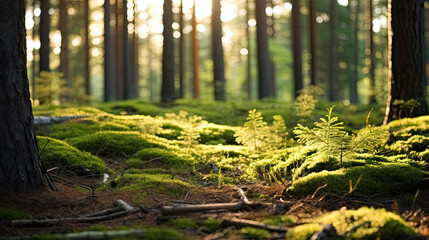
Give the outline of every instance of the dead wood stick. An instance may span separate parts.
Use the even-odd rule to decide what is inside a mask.
[[[220,210],[222,209],[236,211],[247,208],[255,208],[263,206],[267,206],[268,205],[263,203],[257,202],[253,202],[248,201],[248,202],[225,203],[200,204],[193,205],[183,204],[185,205],[167,206],[163,206],[161,209],[162,214],[165,215],[172,215],[184,213],[195,212],[215,210]]]
[[[32,227],[43,226],[53,224],[59,224],[65,222],[77,222],[88,223],[102,221],[109,220],[127,215],[133,213],[140,211],[139,207],[131,210],[118,212],[107,215],[93,217],[89,217],[67,218],[50,219],[36,220],[31,219],[19,220],[12,220],[10,224],[14,227]]]
[[[83,216],[85,217],[95,217],[107,215],[118,212],[123,211],[124,211],[124,209],[120,207],[115,207],[113,208],[102,210],[101,211],[86,215]]]
[[[245,194],[243,189],[239,188],[236,189],[240,196],[241,200],[243,200],[245,202],[249,202],[249,201]]]
[[[247,227],[251,227],[255,228],[264,229],[273,232],[287,232],[289,228],[287,227],[283,227],[274,225],[266,224],[256,221],[249,220],[243,219],[234,218],[232,219],[224,219],[221,224],[221,226],[228,226]]]
[[[91,239],[95,240],[102,239],[112,239],[121,238],[136,237],[140,237],[145,238],[147,231],[146,229],[130,229],[128,230],[105,231],[90,231],[74,233],[58,234],[53,234],[52,237],[53,239],[70,240],[68,239],[78,240],[82,240]],[[35,236],[30,235],[26,236],[6,237],[0,237],[0,240],[17,240],[30,239],[34,239]]]

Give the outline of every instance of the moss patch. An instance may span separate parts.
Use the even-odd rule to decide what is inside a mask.
[[[174,152],[167,149],[153,148],[146,148],[139,151],[132,156],[127,162],[127,166],[130,168],[142,168],[159,167],[160,164],[167,168],[171,167],[175,169],[184,169],[189,167],[193,165],[193,160],[187,155]]]
[[[181,229],[194,228],[198,228],[198,226],[195,222],[195,221],[189,218],[183,217],[179,217],[181,218],[174,218],[169,220],[169,225],[175,228]]]
[[[356,190],[356,192],[364,194],[372,194],[384,192],[393,193],[409,191],[415,188],[419,180],[428,174],[407,164],[397,163],[381,163],[378,165],[369,165],[353,167],[345,169],[341,169],[333,171],[324,171],[310,174],[295,181],[290,189],[294,192],[305,194],[312,194],[320,186],[327,184],[327,187],[322,190],[325,191],[333,191],[333,190],[345,192],[349,191],[349,179],[355,184],[358,178],[362,176],[361,180]]]
[[[67,143],[60,140],[55,139],[48,137],[38,136],[39,147],[41,150],[41,157],[44,163],[47,168],[58,167],[71,167],[71,169],[79,169],[75,167],[78,166],[84,169],[90,169],[94,173],[101,173],[106,167],[104,161],[99,158],[94,156],[87,152],[83,152]]]
[[[120,157],[124,157],[135,153],[141,149],[146,148],[152,148],[156,147],[161,148],[166,148],[162,145],[149,140],[146,137],[146,135],[135,132],[126,132],[106,131],[102,131],[96,133],[80,137],[71,138],[66,140],[70,145],[74,146],[79,149],[84,150],[96,155],[103,156],[110,156],[114,155]]]
[[[4,208],[0,207],[0,221],[4,222],[8,222],[12,220],[23,219],[27,219],[31,218],[31,216],[28,212],[21,210],[16,209]]]

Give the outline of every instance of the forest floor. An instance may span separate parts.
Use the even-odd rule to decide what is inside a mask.
[[[330,239],[328,231],[319,231],[328,222],[343,229],[336,229],[337,239],[360,239],[355,236],[364,236],[368,239],[404,239],[394,234],[406,234],[408,239],[429,239],[429,175],[428,171],[429,141],[429,118],[405,120],[388,126],[389,141],[377,156],[364,153],[345,163],[328,165],[323,162],[321,166],[305,165],[306,161],[318,162],[318,152],[291,145],[253,157],[251,149],[236,142],[236,135],[248,112],[233,107],[227,114],[236,116],[229,119],[224,116],[227,106],[207,105],[201,115],[211,116],[210,122],[197,125],[200,138],[191,152],[180,136],[188,134],[186,124],[194,124],[192,117],[179,115],[161,117],[141,111],[150,110],[157,113],[172,110],[139,103],[120,102],[102,110],[84,107],[60,109],[63,115],[73,115],[78,117],[37,127],[42,158],[58,191],[46,189],[27,193],[1,193],[0,198],[0,239],[211,239],[311,239]],[[106,219],[96,219],[87,215],[114,208],[117,199],[121,199],[133,208],[125,211],[123,215],[105,214]],[[286,111],[281,107],[269,103],[262,106],[264,116]],[[36,115],[57,116],[58,108],[38,108]],[[292,185],[306,178],[312,186],[300,188],[303,192],[290,191]],[[345,227],[338,219],[320,220],[325,216],[339,211],[345,217]],[[294,183],[291,177],[301,164],[304,173]],[[358,126],[350,121],[359,118],[352,112],[347,124],[350,130]],[[132,229],[142,229],[146,234],[132,233],[128,235],[106,235],[112,233],[129,234]],[[288,126],[296,125],[296,118],[284,116],[295,123],[286,122]],[[284,172],[273,168],[289,162],[293,165],[283,165]],[[106,171],[110,176],[109,181],[103,181],[103,175]],[[193,109],[188,106],[188,111],[202,111],[202,107]],[[314,181],[307,176],[317,176],[322,179]],[[97,232],[105,235],[78,235],[82,233],[90,234]],[[325,190],[322,186],[325,180],[330,184]],[[324,109],[314,120],[327,113]],[[228,124],[227,120],[238,121],[238,124]],[[198,205],[200,210],[191,210]],[[289,139],[293,133],[289,128]],[[325,176],[318,173],[334,174]],[[153,132],[154,127],[160,131]],[[379,216],[362,216],[374,214]]]

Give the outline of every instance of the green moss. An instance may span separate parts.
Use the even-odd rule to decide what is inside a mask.
[[[310,223],[308,224],[300,225],[290,229],[287,233],[286,235],[286,239],[295,240],[308,240],[313,234],[322,229],[322,227],[320,224],[314,223]]]
[[[189,167],[193,165],[193,160],[187,155],[174,152],[168,149],[152,148],[146,148],[139,151],[132,156],[131,159],[127,160],[127,166],[130,168],[149,168],[155,166],[159,166],[159,164],[176,169],[183,169]]]
[[[200,138],[199,142],[203,144],[218,145],[216,144],[230,145],[234,145],[238,144],[236,143],[234,135],[236,131],[236,129],[231,127],[222,125],[209,124],[200,129]]]
[[[181,234],[175,230],[174,229],[166,228],[148,228],[146,233],[144,239],[149,240],[169,240],[169,239],[173,240],[188,239]]]
[[[23,219],[27,219],[31,218],[31,215],[27,212],[23,210],[22,210],[7,208],[0,207],[0,221],[3,221],[8,222],[12,220]]]
[[[429,150],[429,137],[425,136],[417,135],[413,136],[412,136],[406,140],[399,140],[394,143],[390,146],[386,148],[396,154],[406,154],[416,160],[420,160],[429,161],[429,158],[426,158],[427,154],[423,153],[428,150]]]
[[[381,163],[378,165],[369,165],[353,167],[345,169],[341,169],[333,171],[324,171],[310,174],[295,181],[290,189],[294,192],[305,194],[312,194],[320,186],[327,184],[323,191],[334,191],[349,192],[349,179],[355,184],[358,178],[362,175],[362,178],[356,190],[356,192],[364,194],[372,194],[386,192],[390,193],[410,191],[415,188],[419,180],[427,174],[427,173],[403,163]]]
[[[173,218],[168,221],[169,225],[175,228],[180,229],[194,228],[198,228],[198,226],[195,222],[195,221],[189,218],[183,217],[179,217],[181,218]]]
[[[70,145],[74,146],[79,149],[84,150],[96,155],[105,156],[110,156],[114,155],[119,157],[123,157],[127,155],[131,155],[144,148],[152,148],[154,147],[163,148],[166,147],[154,141],[146,135],[141,134],[136,132],[125,132],[105,131],[101,131],[96,133],[80,137],[71,138],[66,140]]]
[[[244,228],[240,229],[239,233],[245,235],[250,238],[253,239],[265,239],[270,237],[271,235],[272,234],[268,231],[263,229],[254,228],[250,227],[242,227]]]
[[[294,223],[295,221],[294,217],[286,215],[270,215],[272,216],[268,216],[264,217],[263,223],[265,224],[274,225],[282,225]]]
[[[94,173],[101,173],[106,167],[105,163],[99,158],[94,156],[87,152],[83,152],[76,148],[63,141],[47,137],[40,136],[38,137],[39,147],[41,150],[41,157],[44,163],[47,168],[58,167],[70,167],[70,169],[80,170],[76,166],[86,169],[90,169]]]
[[[100,114],[104,114],[107,113],[97,108],[86,106],[63,106],[43,105],[39,105],[41,106],[33,107],[33,112],[34,116],[92,116]]]
[[[220,229],[222,221],[223,220],[211,218],[209,218],[204,221],[203,226],[210,230],[211,231],[215,231],[219,229]]]
[[[121,124],[109,121],[100,121],[94,118],[83,120],[72,120],[64,122],[59,124],[55,124],[50,126],[48,135],[53,138],[59,139],[63,139],[77,137],[82,137],[82,136],[95,133],[99,131],[109,131],[107,130],[116,131],[125,131],[132,130],[128,126]]]
[[[109,230],[109,227],[103,224],[94,224],[92,225],[86,230],[91,231],[105,231]]]
[[[183,192],[192,187],[192,185],[177,178],[176,175],[165,173],[149,173],[135,169],[131,169],[126,171],[122,177],[118,181],[118,187],[125,190],[139,190],[143,189],[148,192],[150,192],[152,197],[155,194],[159,194],[171,196],[175,197],[180,196]]]
[[[349,232],[346,238],[355,239],[385,239],[387,240],[404,239],[414,234],[414,230],[400,217],[394,213],[388,212],[384,209],[378,209],[363,207],[357,210],[334,211],[318,218],[316,221],[323,224],[332,224],[338,232]]]

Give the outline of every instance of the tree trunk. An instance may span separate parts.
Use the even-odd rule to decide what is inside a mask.
[[[163,24],[164,28],[163,35],[164,42],[163,46],[162,65],[162,75],[161,98],[162,102],[170,103],[174,101],[175,88],[174,87],[175,64],[174,57],[174,41],[172,24],[173,23],[172,0],[164,0],[164,4],[163,7],[164,11],[163,16]]]
[[[338,100],[337,97],[338,86],[337,75],[337,51],[336,46],[337,48],[336,40],[337,36],[336,35],[336,8],[337,0],[331,0],[330,3],[330,35],[329,58],[329,88],[328,93],[329,101],[334,101]]]
[[[184,98],[184,46],[185,46],[184,42],[185,38],[184,33],[184,20],[183,5],[183,1],[185,0],[181,0],[180,4],[179,21],[179,29],[180,33],[179,44],[179,98]]]
[[[350,95],[350,103],[355,104],[359,103],[358,102],[357,83],[358,83],[359,75],[358,69],[359,63],[359,42],[358,38],[359,28],[359,16],[360,4],[360,0],[356,0],[355,2],[355,6],[354,33],[354,62],[353,77],[351,80],[350,89],[349,87]]]
[[[310,66],[311,71],[310,74],[310,84],[312,85],[316,85],[316,38],[315,40],[316,35],[316,31],[315,26],[316,28],[315,19],[315,7],[314,0],[309,0],[309,14],[310,44],[310,57],[311,55]]]
[[[43,185],[41,170],[41,162],[34,127],[26,65],[26,43],[24,19],[25,14],[24,1],[2,0],[0,3],[0,9],[4,9],[0,15],[0,114],[1,118],[0,125],[0,191],[8,190],[17,191],[26,191],[38,189]]]
[[[63,78],[66,82],[66,87],[70,88],[73,86],[72,85],[69,73],[69,30],[68,15],[67,10],[68,8],[67,3],[68,5],[67,0],[60,0],[59,3],[59,13],[60,17],[59,22],[59,27],[61,34],[61,41],[60,64],[60,70],[63,74]],[[65,94],[64,99],[68,100],[69,102],[70,98],[69,94]]]
[[[84,6],[85,28],[85,33],[84,54],[84,69],[85,87],[85,91],[86,95],[90,96],[91,92],[90,81],[90,58],[89,53],[90,49],[89,28],[90,23],[89,20],[89,1],[83,1]]]
[[[302,89],[303,87],[302,64],[302,52],[300,24],[300,16],[301,18],[300,9],[300,0],[293,0],[292,3],[293,6],[292,11],[292,34],[293,56],[293,62],[294,84],[294,97],[296,98],[298,95],[298,91]]]
[[[366,52],[370,59],[369,74],[370,82],[369,103],[371,104],[376,103],[376,99],[375,97],[376,93],[375,88],[375,68],[374,47],[374,39],[372,26],[374,25],[372,24],[373,18],[373,5],[372,0],[368,0],[367,2],[366,9],[366,21],[367,39],[367,43]]]
[[[123,25],[125,24],[123,20],[123,15],[122,10],[124,6],[124,0],[116,0],[115,9],[115,52],[116,56],[114,61],[116,65],[116,87],[115,85],[116,93],[116,100],[122,100],[124,97],[124,50]]]
[[[247,55],[246,74],[246,78],[247,98],[248,100],[252,100],[252,75],[251,71],[252,63],[251,59],[252,57],[250,29],[249,23],[250,17],[250,0],[246,0],[246,23],[245,21],[246,30],[247,50],[248,50]]]
[[[268,97],[274,97],[272,90],[274,89],[272,85],[272,74],[271,61],[268,48],[267,20],[267,16],[265,11],[266,7],[266,0],[255,0],[255,16],[257,24],[257,42],[258,64],[258,76],[259,74],[258,86],[259,100]]]
[[[40,43],[41,43],[40,47],[40,51],[39,72],[44,71],[50,71],[50,60],[49,62],[50,49],[49,45],[50,45],[49,35],[50,31],[50,16],[49,14],[50,4],[49,0],[41,0],[40,7],[41,11],[40,20]]]
[[[220,15],[221,17],[221,0],[212,0],[212,48],[213,66],[214,88],[214,96],[215,100],[222,100],[220,101],[226,100],[225,87],[224,59],[222,41],[222,25]]]
[[[192,42],[193,70],[193,97],[195,98],[199,98],[200,96],[199,67],[198,46],[197,30],[196,11],[196,1],[198,0],[194,0],[194,3],[192,13],[192,28],[193,26],[192,35]]]
[[[389,52],[388,56],[389,60],[389,69],[388,98],[384,123],[397,119],[407,117],[414,117],[428,114],[428,110],[425,91],[426,74],[425,69],[425,57],[424,53],[425,49],[424,40],[424,9],[423,0],[412,0],[408,1],[394,0],[389,0],[388,8],[389,18]],[[413,105],[410,100],[415,100]]]
[[[112,37],[112,32],[110,23],[112,11],[112,7],[110,4],[110,0],[105,0],[104,5],[104,12],[105,10],[104,17],[104,58],[104,101],[112,101],[116,99],[115,90],[115,78],[116,74],[115,71],[115,67],[114,56],[115,58],[114,49],[114,43]]]
[[[129,26],[129,22],[127,0],[124,0],[123,3],[122,10],[123,14],[122,15],[123,23],[122,28],[123,28],[122,32],[123,44],[123,62],[120,62],[123,66],[124,73],[123,78],[123,93],[124,99],[129,99],[133,98],[133,81],[133,64],[131,50],[131,41],[128,26]]]

